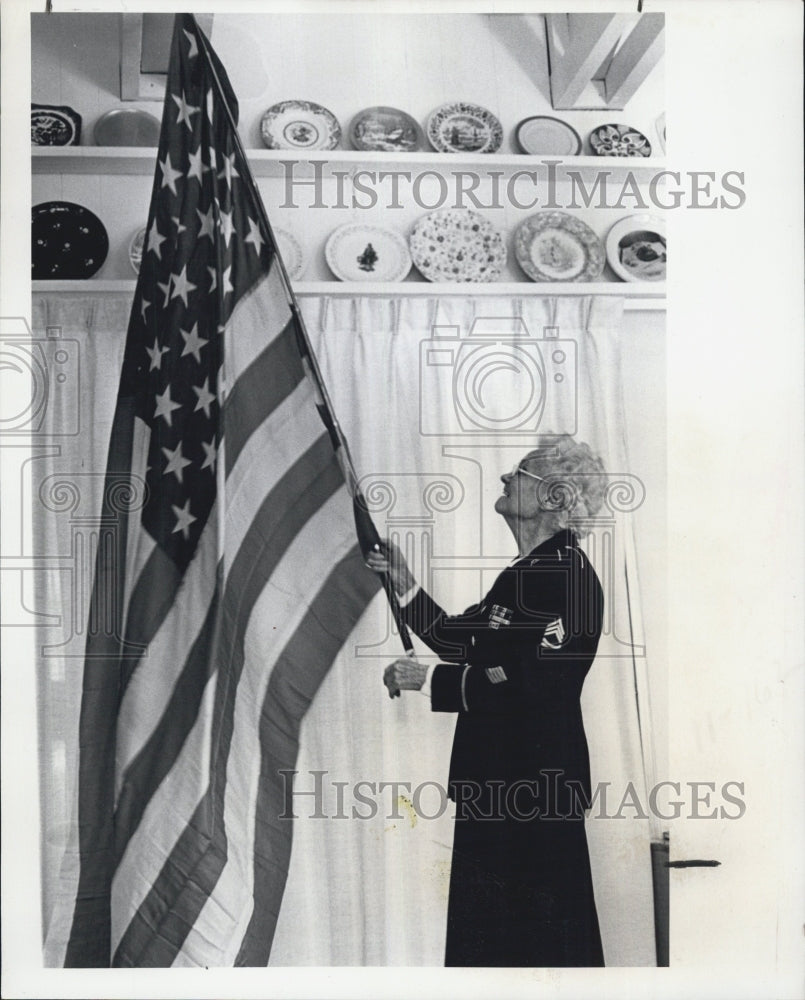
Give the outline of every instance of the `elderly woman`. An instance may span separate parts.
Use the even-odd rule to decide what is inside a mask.
[[[456,805],[445,963],[452,966],[600,966],[604,964],[584,827],[584,811],[590,800],[590,767],[580,705],[583,682],[595,656],[602,625],[603,597],[598,577],[579,545],[577,530],[599,510],[603,495],[603,466],[587,445],[566,436],[552,439],[545,448],[530,452],[502,480],[504,489],[494,505],[515,536],[520,556],[501,573],[482,602],[459,615],[449,616],[417,584],[398,548],[389,545],[368,559],[371,569],[389,573],[408,625],[443,661],[427,667],[414,658],[399,658],[385,670],[384,681],[392,698],[404,690],[422,690],[430,696],[432,710],[458,714],[448,781],[450,794]]]

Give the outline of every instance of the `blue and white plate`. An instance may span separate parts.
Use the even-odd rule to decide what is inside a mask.
[[[437,108],[430,116],[427,123],[427,133],[429,141],[436,151],[450,153],[494,153],[500,148],[503,138],[503,130],[500,122],[492,112],[480,106],[466,102],[453,102]]]

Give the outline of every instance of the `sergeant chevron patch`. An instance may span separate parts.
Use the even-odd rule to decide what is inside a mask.
[[[566,634],[561,617],[559,617],[547,625],[540,647],[551,649],[560,649],[564,642]]]
[[[507,676],[503,668],[499,666],[490,668],[486,668],[485,672],[491,683],[496,684],[507,680]]]

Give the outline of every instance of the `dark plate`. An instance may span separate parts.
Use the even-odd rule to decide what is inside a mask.
[[[109,247],[108,235],[100,219],[87,208],[71,202],[53,201],[34,206],[32,213],[32,280],[86,279],[94,275],[103,264],[107,256]]]
[[[82,119],[80,115],[68,106],[52,106],[32,103],[31,108],[31,141],[33,145],[42,146],[62,146],[79,145]]]

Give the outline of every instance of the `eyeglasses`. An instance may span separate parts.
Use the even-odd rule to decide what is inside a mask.
[[[548,482],[544,478],[530,472],[518,463],[512,469],[510,473],[511,478],[514,478],[519,472],[530,478],[543,482]]]

